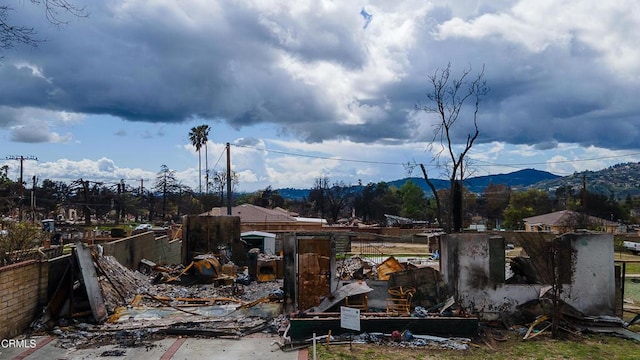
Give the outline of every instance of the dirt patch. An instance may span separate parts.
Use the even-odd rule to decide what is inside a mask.
[[[429,255],[429,249],[427,244],[409,243],[378,242],[372,242],[368,244],[375,248],[383,254],[388,255]],[[351,252],[356,254],[363,252],[359,244],[354,243],[351,247]]]

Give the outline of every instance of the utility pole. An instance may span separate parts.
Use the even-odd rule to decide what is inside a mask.
[[[226,168],[227,166],[227,177],[226,175],[227,184],[226,182],[227,188],[227,215],[232,215],[232,208],[231,179],[231,168],[230,147],[230,143],[227,142],[226,145],[227,163]]]
[[[35,223],[36,202],[36,191],[37,177],[34,175],[32,178],[32,182],[31,201],[31,217],[32,223]]]
[[[583,184],[582,193],[582,210],[585,215],[587,212],[587,186],[586,175],[583,175],[583,179],[582,180]]]
[[[6,160],[20,160],[20,166],[19,189],[20,192],[18,208],[19,206],[19,221],[22,222],[22,206],[24,195],[23,171],[23,164],[24,160],[39,160],[34,156],[28,156],[16,155],[6,156]]]

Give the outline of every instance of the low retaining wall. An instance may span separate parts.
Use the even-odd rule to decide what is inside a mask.
[[[22,333],[39,314],[41,312],[42,306],[46,305],[47,297],[48,275],[48,265],[47,261],[31,260],[2,267],[0,267],[0,339],[6,339],[14,337]]]

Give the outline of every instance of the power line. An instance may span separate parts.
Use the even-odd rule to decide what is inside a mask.
[[[640,152],[621,155],[615,155],[581,159],[548,161],[542,162],[518,163],[505,164],[497,163],[476,159],[470,157],[471,161],[475,161],[487,163],[487,165],[475,165],[473,166],[486,167],[492,166],[511,167],[518,169],[528,166],[539,165],[557,164],[566,163],[583,162],[607,159],[618,158],[640,155]],[[397,165],[406,166],[413,163],[408,162],[403,163],[393,162],[387,162],[341,158],[326,156],[322,156],[303,154],[289,152],[245,145],[240,145],[234,144],[233,146],[281,154],[300,157],[330,160],[345,162],[363,163],[385,165]],[[429,166],[436,166],[434,165],[426,165]]]
[[[321,156],[303,154],[293,153],[265,148],[261,148],[244,145],[234,145],[233,146],[252,149],[257,150],[265,151],[287,155],[300,157],[330,160],[345,162],[364,163],[370,164],[391,165],[400,165],[404,166],[408,163],[387,162],[373,161],[365,160],[349,159]]]
[[[222,148],[224,149],[221,151],[220,155],[217,160],[213,167],[214,172],[216,168],[220,161],[222,157],[226,152],[226,148]]]
[[[493,166],[516,167],[538,165],[557,164],[566,163],[583,162],[600,160],[607,159],[626,157],[640,155],[640,151],[636,153],[632,153],[621,155],[601,156],[603,157],[589,158],[582,159],[566,160],[548,161],[542,162],[520,163],[504,164],[494,163],[487,161],[476,159],[471,159],[474,161],[485,162],[491,165],[478,165],[481,166]]]

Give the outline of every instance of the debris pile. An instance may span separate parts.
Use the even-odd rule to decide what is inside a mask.
[[[355,255],[344,259],[336,260],[336,278],[343,281],[368,279],[377,280],[389,280],[390,275],[396,272],[413,269],[424,268],[437,268],[438,263],[437,259],[432,256],[429,258],[423,258],[417,257],[404,259],[407,261],[401,261],[393,256],[389,256],[378,264],[370,259]]]
[[[358,256],[354,256],[352,257],[337,261],[337,266],[336,277],[341,280],[348,280],[355,279],[357,280],[373,278],[375,273],[374,268],[375,264],[373,262],[369,261],[363,259]]]
[[[99,255],[78,241],[68,268],[44,313],[31,327],[35,330],[48,330],[59,337],[62,347],[81,347],[113,341],[130,346],[138,346],[160,334],[185,335],[197,335],[235,338],[260,331],[277,332],[284,320],[281,316],[284,295],[281,281],[254,283],[244,285],[235,281],[236,266],[232,264],[222,264],[214,255],[197,256],[189,266],[159,266],[148,260],[142,260],[138,271],[133,271],[120,264],[114,257]]]
[[[408,330],[400,331],[395,329],[392,333],[374,332],[365,332],[357,334],[323,335],[314,337],[316,342],[328,345],[357,344],[374,344],[380,346],[387,346],[401,348],[422,348],[427,347],[431,349],[440,349],[469,350],[472,338],[443,337],[428,335],[422,335],[414,334]],[[312,343],[314,338],[304,340],[304,343]],[[278,344],[282,349],[286,349],[285,344]]]
[[[553,296],[547,291],[542,297],[529,301],[518,306],[518,313],[508,318],[504,317],[501,324],[489,324],[495,327],[502,325],[506,329],[515,332],[525,340],[534,338],[543,334],[562,333],[570,335],[580,335],[584,333],[611,334],[634,340],[640,342],[640,335],[628,329],[631,323],[625,323],[622,319],[612,316],[590,316],[584,314],[562,300],[557,300],[554,305]]]
[[[224,264],[213,254],[203,254],[195,256],[192,262],[186,267],[181,264],[175,265],[162,266],[145,259],[141,260],[138,269],[140,272],[153,278],[153,283],[177,283],[185,285],[196,284],[215,284],[217,285],[233,283],[237,276],[237,266],[230,261]]]
[[[256,280],[259,282],[267,282],[272,281],[283,278],[283,263],[282,256],[273,255],[269,254],[260,253],[257,255],[256,272]]]

